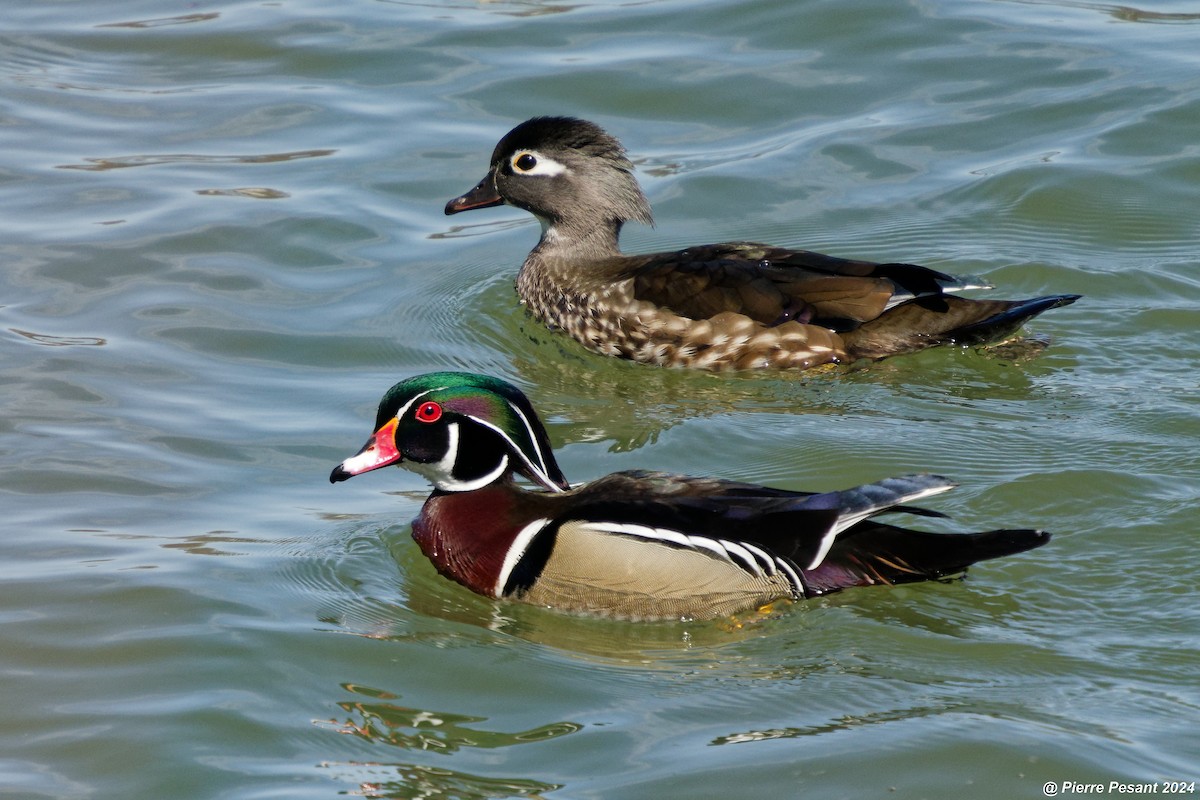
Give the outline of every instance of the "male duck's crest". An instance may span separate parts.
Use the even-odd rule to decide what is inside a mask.
[[[809,494],[719,479],[633,471],[616,473],[571,489],[554,460],[542,424],[520,391],[503,381],[478,375],[436,373],[400,382],[382,399],[373,436],[361,452],[337,466],[329,477],[333,483],[393,463],[423,473],[436,487],[413,524],[413,538],[442,574],[481,594],[570,610],[626,618],[707,618],[753,608],[781,599],[800,600],[855,586],[921,581],[959,574],[975,562],[1038,547],[1050,538],[1045,532],[1022,529],[936,535],[880,523],[873,518],[886,512],[941,516],[909,505],[953,488],[953,482],[935,475],[908,475],[842,491]],[[513,483],[517,473],[538,485],[532,492]]]
[[[953,293],[988,285],[915,265],[856,261],[749,242],[698,245],[676,252],[623,256],[618,237],[626,220],[652,224],[651,208],[632,174],[633,166],[620,143],[594,123],[568,117],[537,117],[518,125],[496,145],[487,174],[472,190],[446,204],[447,215],[506,203],[532,212],[542,223],[544,233],[518,273],[517,291],[532,314],[551,327],[564,330],[593,351],[654,364],[712,369],[800,368],[910,352],[941,344],[980,344],[1008,336],[1037,313],[1073,302],[1078,295],[1057,295],[1016,301],[964,299]]]

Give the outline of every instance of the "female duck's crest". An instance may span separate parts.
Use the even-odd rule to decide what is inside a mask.
[[[333,469],[329,481],[339,482],[360,473],[403,461],[443,491],[471,491],[487,485],[512,470],[551,491],[561,491],[570,487],[554,459],[547,434],[530,403],[520,391],[504,381],[480,375],[447,372],[426,374],[397,383],[384,395],[377,412],[375,432],[360,452]]]

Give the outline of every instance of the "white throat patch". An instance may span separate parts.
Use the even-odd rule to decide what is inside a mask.
[[[458,422],[447,425],[448,442],[446,454],[440,461],[427,464],[420,464],[416,462],[409,462],[410,469],[419,473],[437,487],[445,491],[464,492],[480,489],[490,484],[500,477],[508,468],[509,461],[507,455],[503,456],[494,470],[478,478],[466,481],[455,479],[453,472],[458,455],[460,434]]]

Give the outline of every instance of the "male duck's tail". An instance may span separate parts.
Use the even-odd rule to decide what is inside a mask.
[[[843,533],[835,543],[822,563],[814,569],[802,571],[802,579],[806,595],[811,597],[850,587],[880,584],[894,584],[947,578],[959,575],[976,562],[1006,556],[1038,547],[1049,541],[1050,534],[1040,530],[1010,529],[976,533],[937,533],[909,530],[868,520]]]

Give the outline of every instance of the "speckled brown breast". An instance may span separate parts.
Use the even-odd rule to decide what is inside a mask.
[[[716,371],[769,368],[802,369],[845,360],[845,344],[837,334],[823,327],[792,322],[769,327],[738,313],[725,312],[700,320],[680,316],[665,308],[633,299],[633,278],[607,282],[600,276],[580,276],[580,266],[559,268],[560,261],[540,259],[531,254],[517,277],[517,292],[533,316],[546,325],[564,331],[596,353],[662,366],[699,368]]]

